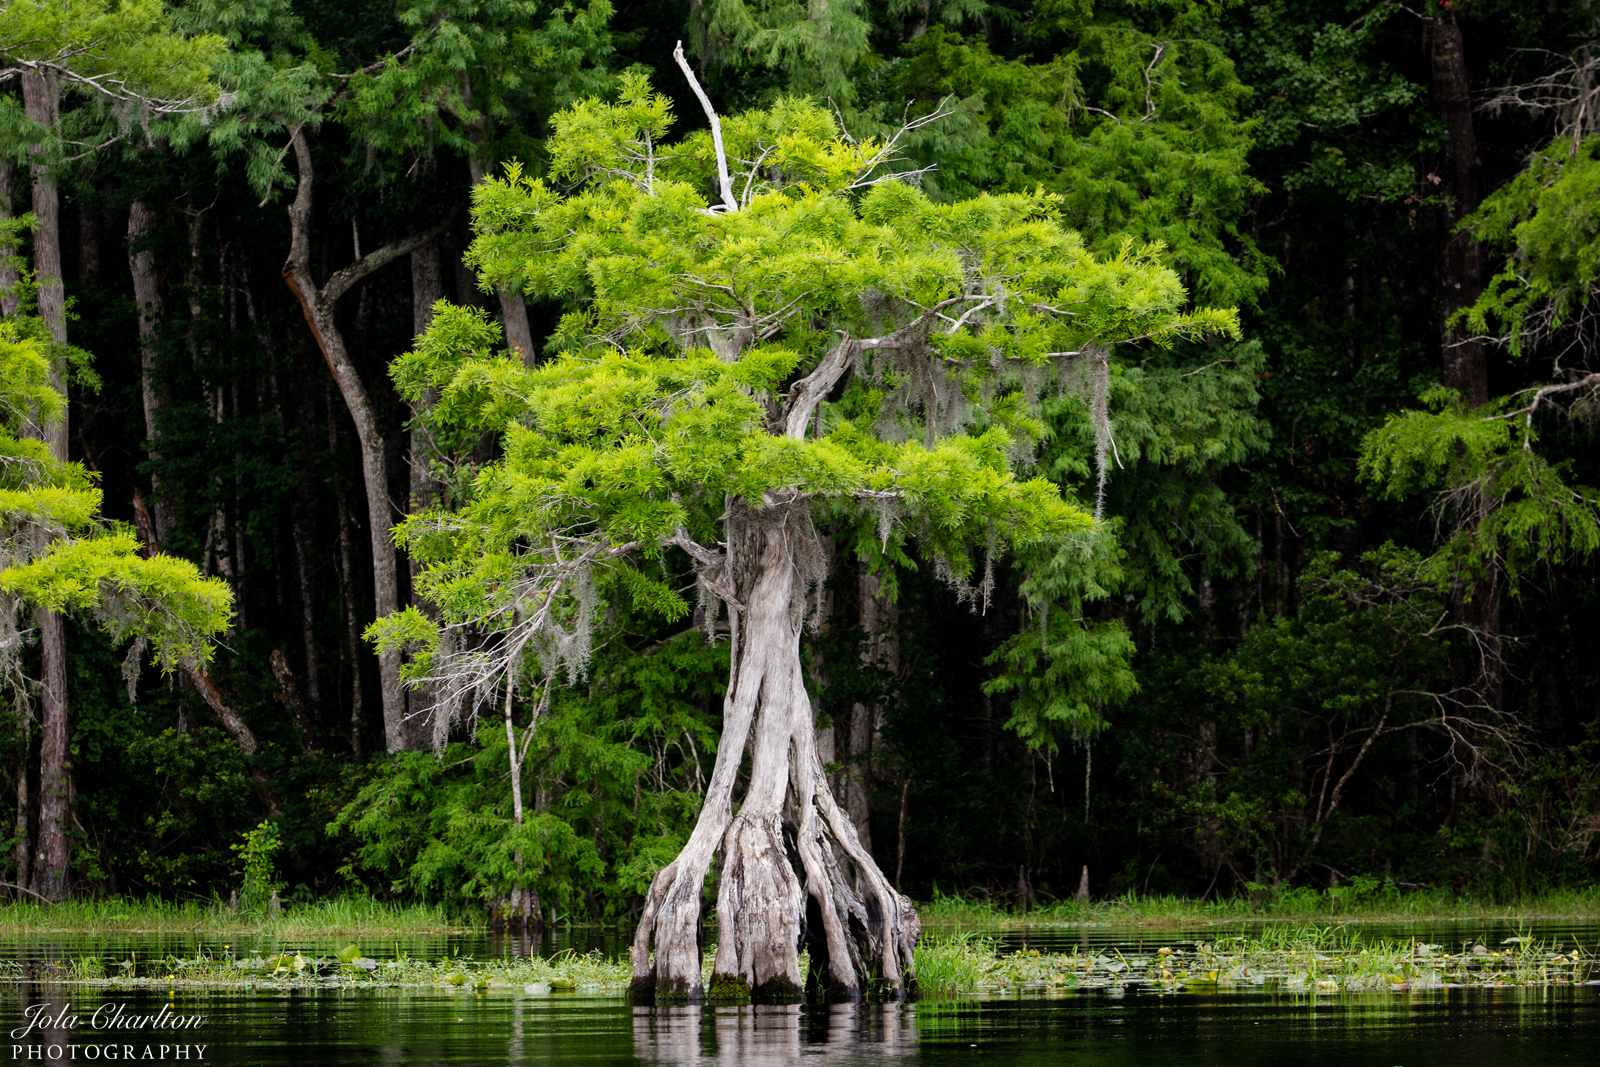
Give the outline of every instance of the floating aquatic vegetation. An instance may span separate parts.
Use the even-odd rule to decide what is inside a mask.
[[[995,941],[966,935],[927,941],[918,948],[919,982],[923,994],[945,995],[994,990],[1074,990],[1142,988],[1158,991],[1217,991],[1252,988],[1321,994],[1355,991],[1403,991],[1434,988],[1550,986],[1580,984],[1596,980],[1596,951],[1572,941],[1545,941],[1516,936],[1494,946],[1471,940],[1451,947],[1412,939],[1370,939],[1341,928],[1274,928],[1255,936],[1222,937],[1209,941],[1179,942],[1134,952],[1113,949],[1092,954],[1057,954],[1028,949],[1001,955]]]
[[[1580,946],[1575,938],[1558,940],[1516,936],[1491,945],[1473,939],[1449,945],[1416,939],[1368,938],[1345,927],[1273,927],[1253,936],[1231,936],[1077,954],[1026,949],[1002,954],[997,938],[969,932],[924,937],[916,951],[918,989],[922,996],[947,996],[1012,991],[1091,991],[1216,992],[1256,989],[1313,995],[1469,987],[1541,987],[1600,982],[1600,961],[1595,946]],[[630,960],[570,950],[550,958],[476,960],[469,957],[374,959],[353,943],[327,958],[291,953],[134,958],[96,970],[87,957],[73,960],[55,979],[116,988],[155,986],[166,988],[241,987],[431,988],[445,992],[494,992],[618,994],[626,990],[631,974]],[[705,953],[704,964],[708,977],[713,953]]]

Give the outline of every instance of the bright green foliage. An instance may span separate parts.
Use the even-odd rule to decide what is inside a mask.
[[[440,307],[433,327],[393,372],[406,397],[438,390],[436,417],[502,431],[505,459],[478,476],[474,498],[454,513],[414,516],[396,536],[426,567],[418,583],[454,627],[470,623],[508,632],[492,671],[477,663],[474,687],[514,666],[524,647],[580,672],[597,594],[620,594],[671,617],[688,609],[671,588],[625,558],[687,536],[715,541],[730,497],[754,504],[794,495],[846,512],[879,511],[881,541],[912,539],[958,585],[975,572],[976,555],[1060,540],[1089,522],[1047,479],[1020,480],[1011,467],[1042,429],[1032,409],[1042,381],[1094,366],[1099,345],[1237,331],[1233,311],[1180,311],[1185,294],[1175,274],[1154,261],[1157,250],[1124,243],[1113,257],[1097,257],[1057,222],[1054,196],[1013,193],[940,205],[885,173],[892,146],[839,140],[830,114],[798,100],[726,121],[734,210],[707,206],[715,168],[708,134],[663,147],[671,114],[640,78],[626,78],[618,105],[589,101],[555,118],[552,176],[578,185],[570,196],[516,169],[476,190],[474,262],[486,283],[511,283],[571,306],[552,342],[559,355],[532,370],[492,350],[496,330],[471,310]],[[431,648],[428,622],[414,613],[375,624],[378,639]],[[811,373],[841,399],[794,411]],[[425,652],[413,673],[438,668]]]
[[[276,877],[275,857],[283,843],[277,827],[271,820],[266,820],[241,835],[241,840],[229,847],[236,854],[241,880],[239,904],[247,910],[263,909],[281,886]]]
[[[227,629],[231,616],[231,596],[221,579],[202,577],[191,562],[162,555],[144,558],[132,530],[114,529],[61,540],[48,553],[24,565],[0,571],[0,592],[23,597],[48,610],[92,612],[116,642],[131,639],[151,642],[156,660],[166,672],[181,664],[204,664],[214,651],[210,640]]]
[[[524,795],[533,801],[522,828],[515,827],[506,781],[507,739],[501,723],[483,722],[474,745],[452,744],[439,758],[423,753],[405,754],[378,769],[328,829],[358,839],[348,874],[385,879],[385,888],[473,907],[531,882],[544,905],[585,912],[597,901],[608,911],[623,912],[681,847],[699,807],[705,763],[714,752],[715,738],[706,706],[717,697],[727,664],[727,646],[709,646],[691,631],[638,654],[619,649],[600,653],[585,690],[557,693],[547,714],[536,723],[522,770]]]
[[[1485,199],[1478,213],[1466,223],[1478,237],[1508,250],[1504,270],[1492,279],[1475,306],[1465,314],[1471,330],[1482,332],[1503,331],[1513,354],[1521,355],[1530,341],[1576,326],[1583,348],[1593,350],[1595,331],[1591,304],[1600,294],[1600,136],[1592,136],[1575,145],[1561,138],[1533,157],[1528,167]]]
[[[94,617],[116,641],[133,640],[128,663],[130,690],[144,649],[151,647],[164,672],[180,664],[203,665],[212,655],[211,640],[228,627],[233,597],[223,581],[203,577],[191,563],[164,556],[144,557],[131,531],[103,528],[96,522],[102,494],[81,464],[56,462],[42,442],[22,435],[36,420],[58,417],[65,401],[50,385],[48,350],[36,320],[26,315],[0,320],[0,626],[9,636],[0,653],[0,668],[17,698],[26,699],[28,686],[20,674],[20,628],[24,606],[85,613]]]
[[[1433,411],[1410,411],[1392,418],[1362,442],[1361,472],[1396,498],[1431,489],[1439,491],[1439,508],[1450,521],[1448,539],[1429,564],[1440,581],[1462,574],[1483,575],[1502,568],[1514,587],[1521,577],[1540,567],[1590,555],[1600,546],[1600,492],[1586,486],[1569,484],[1565,471],[1534,448],[1537,440],[1533,415],[1520,396],[1497,399],[1471,412],[1442,390],[1423,398],[1433,401]]]

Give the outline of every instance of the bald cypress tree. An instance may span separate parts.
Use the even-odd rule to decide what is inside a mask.
[[[462,487],[460,506],[411,516],[397,537],[425,565],[417,582],[441,611],[440,623],[408,611],[375,626],[379,643],[412,649],[411,678],[430,681],[453,716],[511,699],[509,691],[579,680],[605,603],[616,598],[677,618],[692,607],[670,581],[675,561],[692,568],[706,627],[732,644],[721,744],[697,824],[679,857],[654,876],[633,948],[635,991],[702,996],[699,933],[705,877],[721,855],[713,992],[777,996],[800,992],[799,952],[808,945],[815,977],[837,995],[860,996],[874,980],[892,997],[910,986],[918,918],[863,847],[832,794],[814,743],[814,710],[802,676],[800,644],[828,563],[815,523],[828,515],[874,515],[880,555],[912,542],[945,580],[976,602],[990,596],[995,559],[1013,547],[1061,541],[1091,528],[1093,517],[1050,482],[1016,473],[1042,430],[1034,411],[1040,392],[1064,386],[1092,395],[1110,344],[1236,331],[1231,311],[1183,311],[1184,289],[1147,247],[1098,258],[1056,220],[1054,197],[1020,193],[935,205],[896,167],[897,141],[848,141],[825,110],[797,99],[722,121],[705,102],[712,129],[670,141],[671,107],[640,78],[626,78],[617,104],[588,100],[556,117],[548,183],[512,168],[477,192],[471,261],[484,281],[568,306],[541,365],[525,368],[481,312],[440,304],[429,332],[394,367],[402,393],[437,392],[436,420],[500,434],[504,456]],[[746,752],[749,778],[736,798]]]

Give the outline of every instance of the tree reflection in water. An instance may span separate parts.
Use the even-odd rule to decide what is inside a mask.
[[[803,1051],[808,1058],[838,1053],[848,1057],[895,1058],[916,1048],[915,1006],[899,1003],[875,1004],[841,1003],[807,1011],[802,1005],[637,1005],[632,1011],[634,1055],[643,1062],[677,1065],[713,1063],[751,1067],[797,1063]]]

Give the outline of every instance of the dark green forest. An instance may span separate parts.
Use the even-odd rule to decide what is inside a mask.
[[[1116,344],[1099,384],[1042,392],[1042,435],[1023,465],[1100,520],[1077,540],[979,559],[969,580],[862,516],[816,514],[829,572],[803,653],[831,786],[882,870],[915,900],[951,894],[1028,907],[1088,892],[1233,897],[1361,881],[1500,900],[1594,881],[1600,861],[1600,449],[1600,95],[1593,0],[1044,0],[694,0],[189,0],[0,1],[0,230],[10,249],[0,277],[6,329],[46,339],[69,406],[53,447],[103,490],[102,525],[227,583],[234,614],[213,658],[151,665],[94,611],[40,608],[3,581],[5,883],[38,893],[227,900],[266,850],[285,901],[358,893],[487,915],[525,885],[541,916],[629,918],[693,827],[718,743],[730,654],[702,597],[692,615],[612,596],[594,619],[594,654],[568,684],[451,721],[368,636],[374,620],[426,600],[413,590],[420,566],[390,532],[408,513],[470,501],[504,445],[403,379],[403,357],[446,301],[473,310],[529,368],[558,352],[585,302],[481,273],[472,201],[509,164],[558,180],[548,144],[560,114],[590,98],[615,102],[637,74],[674,104],[665,151],[708,125],[672,50],[676,42],[724,117],[807,97],[854,143],[898,135],[895,169],[936,203],[998,193],[1047,193],[1059,221],[1106,261],[1146,255],[1176,272],[1194,306],[1238,309],[1240,335]],[[670,548],[643,568],[695,605],[693,560]],[[8,547],[41,529],[5,498]]]

